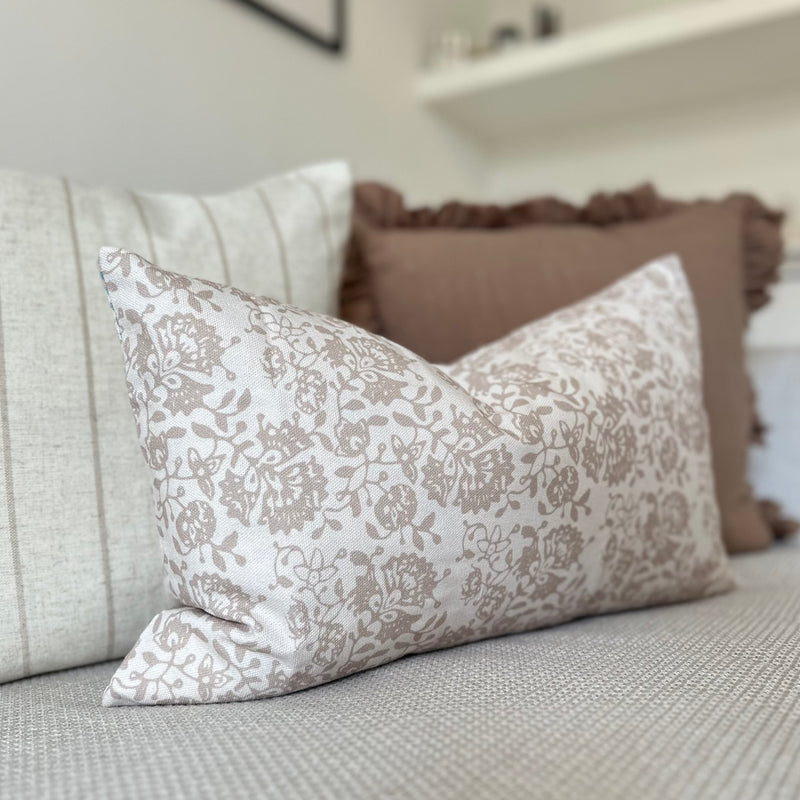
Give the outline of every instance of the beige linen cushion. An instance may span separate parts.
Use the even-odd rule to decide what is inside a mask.
[[[705,596],[731,586],[714,493],[695,307],[677,257],[655,261],[601,293],[529,325],[443,369],[357,327],[233,289],[160,271],[135,254],[104,248],[99,259],[122,342],[129,388],[143,451],[153,474],[155,509],[171,590],[182,606],[158,613],[115,674],[103,698],[106,705],[229,701],[276,695],[312,686],[416,652],[563,622],[576,616]]]
[[[292,172],[228,194],[208,197],[146,194],[86,187],[63,180],[0,172],[0,514],[0,681],[124,655],[152,615],[164,607],[161,560],[151,513],[151,479],[139,455],[116,344],[108,334],[108,303],[96,273],[96,252],[105,241],[115,240],[203,276],[295,302],[321,312],[335,310],[343,247],[349,232],[351,179],[346,165],[333,163]]]

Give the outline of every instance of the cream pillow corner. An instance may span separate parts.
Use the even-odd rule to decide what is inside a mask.
[[[131,401],[154,483],[155,511],[171,590],[183,606],[158,613],[113,677],[103,699],[105,705],[216,702],[272,696],[313,686],[414,653],[563,622],[580,616],[705,596],[731,587],[729,565],[722,545],[702,391],[697,317],[690,289],[676,256],[653,262],[594,296],[537,321],[443,369],[430,365],[408,351],[348,324],[266,298],[161,271],[133,253],[104,249],[99,257],[122,341]]]

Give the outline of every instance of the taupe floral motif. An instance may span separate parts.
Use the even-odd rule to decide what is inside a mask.
[[[276,531],[302,531],[306,523],[314,519],[328,495],[325,489],[327,482],[322,465],[313,456],[306,462],[297,462],[280,469],[265,467],[263,478],[264,493],[259,523],[267,524]]]
[[[161,356],[161,370],[163,375],[179,369],[183,370],[201,372],[211,376],[212,368],[222,355],[222,340],[214,328],[201,319],[192,314],[179,313],[174,315],[161,317],[153,326],[154,341]]]
[[[155,637],[155,642],[163,651],[173,653],[178,651],[186,645],[191,637],[192,633],[192,627],[184,622],[177,616],[172,616],[166,624]]]
[[[364,380],[378,380],[388,373],[403,375],[410,363],[410,359],[402,355],[398,349],[375,337],[356,337],[351,340],[351,348],[355,361],[355,369]]]
[[[114,677],[104,699],[107,704],[209,702],[270,696],[305,688],[412,653],[551,624],[585,614],[700,596],[725,589],[731,581],[720,539],[701,389],[697,323],[688,286],[676,259],[657,261],[596,296],[533,324],[446,367],[434,367],[393,344],[344,323],[210,283],[170,275],[123,251],[104,252],[100,268],[116,283],[113,298],[142,449],[153,476],[155,504],[171,591],[185,607],[158,614]]]
[[[252,598],[241,586],[237,586],[231,581],[213,573],[194,574],[188,585],[188,597],[190,605],[207,610],[211,614],[216,617],[237,622],[242,622],[252,619],[252,614],[255,604]]]
[[[417,499],[415,491],[410,486],[399,484],[390,488],[378,501],[375,506],[375,516],[380,525],[388,531],[399,531],[405,526],[411,524],[417,512]]]
[[[307,606],[301,601],[296,601],[289,609],[287,613],[287,622],[291,635],[296,639],[304,639],[311,631],[311,622]]]
[[[175,526],[178,537],[187,548],[196,547],[212,542],[216,529],[216,520],[214,510],[206,501],[191,501],[181,510],[176,519]]]
[[[270,346],[265,348],[261,359],[264,371],[274,387],[277,388],[280,379],[286,374],[287,368],[282,351],[276,347]]]

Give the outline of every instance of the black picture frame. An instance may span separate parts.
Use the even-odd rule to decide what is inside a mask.
[[[291,31],[307,41],[323,49],[332,54],[338,55],[344,52],[345,46],[346,7],[346,0],[330,0],[334,10],[335,30],[332,38],[323,37],[315,31],[305,27],[300,22],[287,16],[272,6],[269,0],[237,0],[245,5]]]

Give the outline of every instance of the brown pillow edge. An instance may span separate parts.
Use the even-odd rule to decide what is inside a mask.
[[[437,207],[407,208],[402,193],[380,182],[357,182],[354,189],[353,232],[348,248],[340,294],[340,316],[374,333],[384,334],[371,292],[369,272],[359,245],[358,231],[362,226],[382,228],[401,228],[500,229],[535,224],[586,224],[602,228],[626,222],[645,221],[714,201],[706,199],[683,201],[662,197],[650,182],[613,193],[597,192],[584,205],[579,206],[552,196],[544,196],[507,205],[471,203],[451,201]],[[744,267],[745,304],[748,316],[770,302],[769,286],[777,281],[785,252],[781,230],[784,214],[768,206],[753,194],[739,192],[728,195],[722,202],[738,204],[743,218],[742,243]],[[765,522],[775,538],[783,538],[800,530],[800,523],[784,515],[778,503],[765,498],[757,503]],[[751,385],[751,443],[762,444],[767,427],[759,416],[754,392]]]
[[[629,222],[653,219],[714,200],[681,201],[662,197],[650,182],[614,193],[598,192],[591,196],[584,206],[577,206],[553,196],[546,196],[508,205],[480,204],[451,201],[439,207],[406,208],[402,194],[387,185],[375,182],[360,182],[355,185],[353,213],[354,229],[363,224],[381,228],[444,228],[499,229],[534,224],[587,224],[603,227]],[[781,230],[784,214],[767,206],[753,194],[739,192],[728,195],[723,201],[740,204],[743,217],[743,247],[745,267],[745,299],[748,310],[753,313],[770,301],[768,286],[778,280],[784,249]],[[365,319],[379,327],[379,321],[363,308],[368,299],[358,285],[369,278],[358,251],[358,238],[355,234],[351,239],[342,287],[342,310],[349,312],[352,302],[359,306]]]

